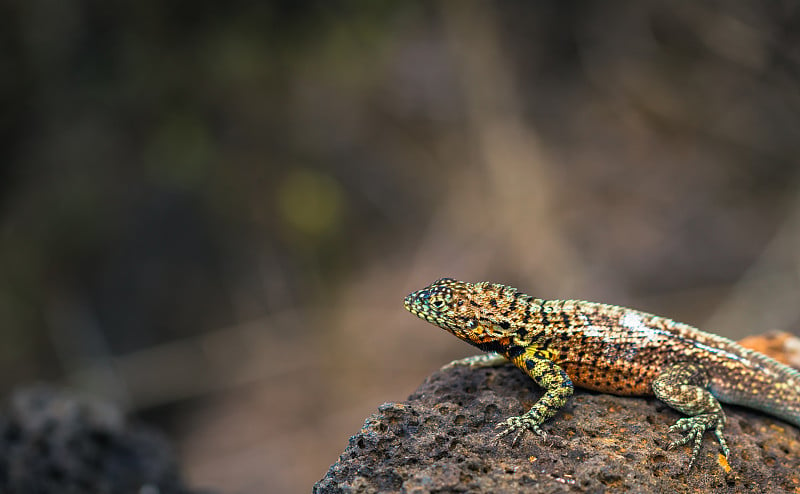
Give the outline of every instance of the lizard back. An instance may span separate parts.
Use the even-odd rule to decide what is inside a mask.
[[[652,394],[652,381],[662,372],[674,364],[681,362],[701,363],[710,375],[710,392],[722,402],[755,408],[800,426],[800,372],[755,351],[743,347],[727,338],[703,331],[689,325],[637,310],[582,301],[549,301],[542,305],[547,321],[560,318],[571,325],[555,332],[578,333],[570,339],[578,344],[577,348],[588,347],[592,356],[588,360],[570,347],[556,359],[569,375],[576,374],[575,383],[588,388],[616,394]],[[627,385],[621,385],[614,380],[618,372],[623,375]],[[585,370],[586,363],[602,371]]]

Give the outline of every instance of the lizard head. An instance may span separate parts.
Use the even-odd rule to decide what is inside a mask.
[[[433,324],[442,328],[464,340],[479,346],[504,337],[510,336],[515,330],[506,315],[502,314],[502,310],[516,298],[516,289],[502,285],[483,282],[474,284],[455,280],[450,278],[442,278],[422,289],[409,294],[405,299],[405,308],[413,314]]]
[[[404,303],[406,309],[416,316],[442,328],[452,332],[465,324],[465,320],[458,316],[458,308],[463,306],[467,301],[466,293],[468,284],[451,278],[441,278],[430,285],[406,296]]]

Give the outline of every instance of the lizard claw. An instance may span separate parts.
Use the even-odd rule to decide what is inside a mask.
[[[679,419],[674,425],[669,428],[669,432],[681,432],[686,434],[683,437],[672,442],[666,448],[670,449],[692,442],[692,454],[689,461],[688,468],[690,469],[697,457],[702,443],[703,435],[705,431],[713,428],[724,455],[727,458],[729,454],[729,449],[722,434],[725,422],[713,414],[705,414]]]
[[[547,438],[547,433],[541,430],[534,420],[525,416],[514,416],[496,425],[496,429],[503,428],[495,437],[495,442],[510,434],[515,433],[511,444],[512,446],[516,445],[519,440],[527,430],[531,430],[543,438]]]

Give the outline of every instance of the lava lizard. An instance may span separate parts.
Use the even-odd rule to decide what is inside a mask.
[[[727,339],[666,318],[624,307],[576,300],[545,300],[522,293],[510,286],[486,282],[472,283],[443,278],[405,297],[405,309],[488,353],[455,361],[445,367],[464,365],[473,367],[496,366],[511,362],[547,391],[524,415],[511,417],[498,425],[498,439],[514,432],[513,446],[527,429],[545,437],[539,425],[555,415],[573,393],[574,386],[617,395],[654,395],[666,404],[688,416],[678,420],[669,430],[686,434],[668,445],[668,449],[692,442],[689,469],[698,456],[704,432],[712,429],[726,458],[730,453],[722,432],[727,420],[719,402],[752,407],[800,427],[800,372]]]

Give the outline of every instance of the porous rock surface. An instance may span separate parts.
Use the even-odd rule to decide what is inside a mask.
[[[403,403],[384,403],[352,438],[339,459],[313,488],[316,494],[395,492],[412,493],[445,492],[571,493],[638,492],[715,493],[765,492],[800,492],[800,430],[784,422],[748,409],[724,405],[728,418],[726,438],[732,454],[727,464],[712,433],[706,432],[699,456],[691,470],[686,470],[691,448],[684,446],[669,450],[663,448],[677,437],[667,430],[682,415],[653,398],[622,397],[577,390],[566,406],[542,428],[551,435],[546,441],[528,432],[514,448],[508,438],[496,442],[494,426],[508,417],[524,413],[543,393],[532,380],[513,366],[480,369],[456,368],[434,373]]]

